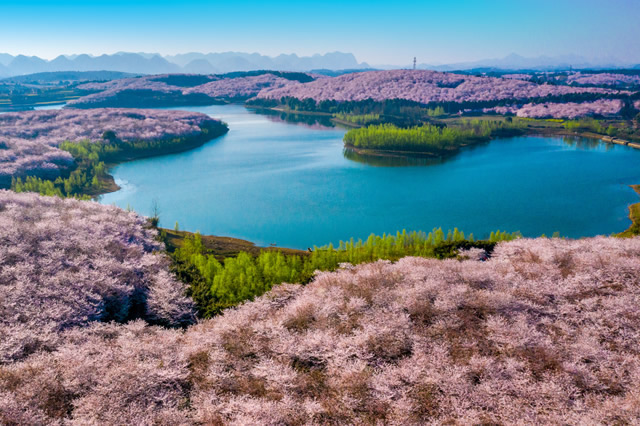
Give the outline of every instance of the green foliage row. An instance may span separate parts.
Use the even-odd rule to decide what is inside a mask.
[[[390,124],[374,125],[363,128],[349,130],[344,137],[345,144],[358,148],[415,151],[438,153],[447,149],[454,149],[464,143],[476,138],[476,134],[471,130],[460,130],[447,127],[443,128],[430,125],[426,125],[403,129]]]
[[[309,283],[316,270],[329,271],[337,269],[341,263],[356,264],[375,261],[380,259],[397,260],[406,256],[437,257],[456,257],[458,248],[481,247],[491,252],[496,242],[518,238],[518,233],[493,232],[489,240],[476,242],[471,234],[466,239],[464,233],[456,229],[445,234],[441,229],[435,229],[430,233],[405,231],[381,236],[372,235],[366,240],[341,242],[337,248],[331,244],[321,248],[315,247],[309,254],[286,254],[272,250],[263,250],[257,257],[241,251],[237,257],[230,257],[220,261],[213,255],[208,253],[199,234],[187,237],[182,246],[173,253],[174,269],[179,278],[189,283],[189,294],[194,300],[202,317],[211,317],[224,309],[254,298],[263,294],[271,289],[273,285],[284,282],[297,283]]]
[[[88,199],[92,198],[87,194],[99,192],[102,186],[103,179],[107,176],[105,163],[101,154],[106,151],[111,152],[117,150],[106,143],[92,143],[88,141],[79,143],[63,142],[59,147],[71,153],[75,160],[77,168],[70,173],[68,177],[58,177],[54,180],[44,179],[33,176],[27,176],[24,181],[20,178],[12,178],[11,189],[16,192],[35,192],[42,195]]]
[[[364,125],[380,121],[380,114],[353,114],[339,113],[335,113],[334,117],[342,121],[360,125]]]
[[[398,120],[392,116],[385,116],[378,113],[366,113],[360,114],[341,112],[337,112],[332,115],[339,120],[359,125],[377,124],[385,122],[386,123],[398,124]],[[434,108],[419,108],[416,112],[415,108],[408,107],[404,108],[404,118],[400,124],[404,123],[407,118],[413,118],[414,122],[420,117],[428,117],[432,118],[444,116],[446,113],[442,106],[437,106]],[[413,109],[410,114],[406,114],[408,109]]]
[[[454,150],[462,145],[486,140],[494,134],[500,131],[519,128],[518,122],[493,121],[485,120],[465,120],[455,127],[441,127],[426,124],[409,128],[400,128],[390,124],[373,125],[363,128],[349,130],[344,137],[345,144],[358,148],[382,150],[396,150],[432,153],[436,154]]]
[[[575,132],[580,131],[586,131],[608,136],[636,140],[640,139],[640,113],[633,120],[627,121],[618,120],[611,122],[589,118],[585,118],[577,120],[567,120],[563,125],[565,129]]]
[[[598,120],[591,118],[585,118],[578,120],[569,120],[565,121],[563,125],[565,129],[572,131],[583,130],[592,131],[596,133],[605,133],[605,129]]]
[[[427,110],[427,115],[431,117],[436,117],[441,116],[446,114],[444,109],[442,106],[438,106],[433,109],[429,108]]]
[[[59,177],[54,180],[50,180],[32,176],[27,176],[24,181],[20,178],[12,178],[11,189],[16,192],[35,192],[44,195],[49,196],[70,197],[87,200],[92,199],[88,192],[97,192],[101,189],[102,185],[99,177],[104,177],[104,173],[97,171],[105,164],[101,162],[97,164],[73,171],[68,178]]]

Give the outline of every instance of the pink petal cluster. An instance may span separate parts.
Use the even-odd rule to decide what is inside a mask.
[[[585,88],[543,84],[541,85],[522,80],[491,77],[481,77],[423,70],[393,70],[389,71],[375,71],[347,74],[333,78],[322,79],[302,84],[294,84],[279,88],[264,89],[258,94],[258,98],[277,99],[284,97],[292,97],[300,99],[310,98],[319,101],[325,100],[346,101],[398,99],[406,99],[422,103],[445,102],[491,101],[505,99],[523,99],[562,95],[574,93],[612,93],[611,90],[599,88]]]
[[[226,78],[220,79],[191,88],[183,90],[184,94],[202,93],[213,98],[245,98],[254,96],[263,89],[268,88],[279,88],[298,83],[272,74],[262,74],[257,76],[253,76],[236,78]]]
[[[204,114],[180,111],[125,109],[95,109],[85,110],[63,109],[61,110],[47,110],[15,112],[0,115],[0,186],[6,186],[12,176],[35,175],[43,177],[56,177],[60,171],[73,163],[69,154],[56,148],[62,141],[100,140],[105,131],[112,130],[121,141],[155,140],[194,135],[201,133],[201,126],[214,120]]]
[[[153,322],[171,325],[192,322],[192,301],[184,296],[185,286],[168,274],[168,260],[164,255],[155,253],[164,247],[154,239],[157,233],[148,227],[144,218],[115,207],[104,206],[97,203],[41,196],[29,193],[17,194],[10,191],[0,191],[0,322],[0,364],[21,359],[36,351],[51,351],[58,345],[63,331],[73,327],[84,327],[95,321],[124,321],[130,318],[141,317]]]
[[[511,105],[509,106],[500,106],[489,108],[484,108],[481,110],[485,113],[495,113],[503,115],[510,114],[516,114],[519,108],[519,106],[515,105]]]
[[[319,274],[309,286],[282,284],[258,299],[180,332],[135,321],[124,325],[96,323],[88,327],[49,331],[61,340],[57,347],[0,367],[0,416],[6,423],[157,424],[400,424],[459,423],[587,424],[634,423],[640,416],[640,395],[636,389],[640,376],[640,318],[637,311],[640,301],[640,239],[595,238],[579,240],[523,239],[500,244],[486,262],[405,258],[395,263],[383,261]],[[36,308],[8,303],[13,313],[3,324],[10,327]],[[62,255],[40,257],[42,265],[64,265]],[[56,301],[58,285],[39,286],[39,291]],[[22,338],[41,330],[22,329]],[[64,301],[72,305],[86,298],[76,297]],[[466,257],[479,258],[480,252],[465,252]],[[12,231],[3,227],[0,236]],[[101,213],[116,215],[115,209]]]
[[[632,75],[609,73],[593,73],[595,74],[576,72],[568,76],[566,81],[570,84],[607,86],[626,85],[640,85],[640,75]]]
[[[636,101],[635,100],[634,105],[635,109],[640,110],[640,100]]]
[[[608,116],[618,114],[623,106],[623,102],[618,99],[602,99],[592,102],[575,103],[571,102],[567,103],[544,103],[536,104],[530,103],[525,105],[518,109],[516,113],[518,117],[539,118],[567,118],[572,119],[581,117],[597,115],[602,116]]]

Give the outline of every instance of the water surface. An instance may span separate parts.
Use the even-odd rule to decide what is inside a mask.
[[[585,140],[574,142],[550,137],[521,137],[498,140],[466,150],[454,157],[436,164],[401,167],[381,167],[379,160],[372,162],[344,154],[342,140],[345,129],[285,123],[276,116],[258,115],[238,105],[181,108],[204,112],[229,123],[230,133],[199,148],[183,153],[134,161],[117,166],[111,171],[122,190],[102,197],[101,202],[130,208],[149,216],[155,198],[160,208],[161,226],[172,228],[178,220],[180,229],[241,238],[263,245],[274,243],[280,246],[305,248],[351,238],[365,238],[371,233],[456,227],[483,238],[494,229],[520,231],[526,236],[551,235],[555,230],[568,237],[592,236],[622,231],[629,226],[627,206],[639,200],[629,184],[640,183],[640,151],[626,147]]]

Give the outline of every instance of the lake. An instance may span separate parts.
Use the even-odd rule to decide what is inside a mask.
[[[209,234],[242,238],[259,244],[306,249],[313,246],[405,229],[430,231],[433,227],[458,228],[466,233],[473,232],[476,238],[487,237],[492,230],[519,231],[530,237],[557,232],[566,237],[580,237],[624,231],[629,225],[627,205],[638,201],[638,197],[628,185],[640,183],[640,150],[588,140],[571,141],[556,137],[519,137],[495,140],[466,150],[443,162],[397,167],[383,167],[384,161],[356,158],[344,153],[342,139],[345,129],[291,123],[280,120],[278,116],[256,114],[239,105],[176,108],[202,112],[229,123],[229,133],[198,148],[187,152],[123,163],[111,170],[121,190],[101,197],[101,202],[130,208],[149,216],[155,199],[160,209],[160,226],[172,228],[177,220],[181,229]]]

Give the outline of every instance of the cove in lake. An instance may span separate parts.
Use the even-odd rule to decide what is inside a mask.
[[[261,245],[275,243],[279,246],[305,249],[317,245],[403,229],[428,231],[435,227],[458,228],[479,238],[485,237],[493,230],[521,231],[525,236],[551,235],[555,230],[568,237],[579,237],[620,232],[629,226],[627,205],[638,201],[635,192],[628,185],[640,182],[640,150],[588,140],[569,140],[556,137],[520,137],[496,140],[467,149],[453,157],[435,164],[400,167],[379,167],[385,161],[356,158],[343,150],[344,129],[286,123],[279,115],[259,115],[237,105],[179,108],[206,113],[229,123],[230,133],[189,152],[122,163],[111,171],[122,190],[102,196],[101,202],[130,208],[150,216],[154,198],[160,207],[161,226],[172,228],[177,220],[181,229],[209,234],[243,238]]]

